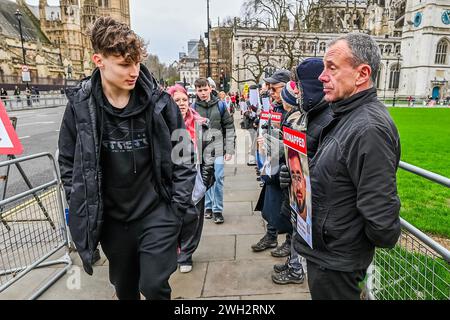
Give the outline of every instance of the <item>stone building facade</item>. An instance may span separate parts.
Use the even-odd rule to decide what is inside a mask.
[[[77,80],[90,74],[94,68],[91,60],[92,49],[87,33],[88,29],[99,16],[110,16],[130,25],[129,0],[60,0],[58,6],[50,6],[46,0],[40,0],[38,6],[32,6],[24,0],[17,0],[16,3],[8,0],[0,0],[0,82],[6,84],[13,82],[19,82],[23,61],[19,25],[14,13],[18,10],[22,13],[21,21],[26,55],[25,64],[30,68],[32,81],[38,84],[51,84],[53,79],[72,79]]]
[[[235,20],[234,24],[226,27],[219,27],[211,29],[211,61],[213,78],[217,80],[220,75],[217,70],[221,68],[231,71],[231,91],[242,90],[244,84],[259,82],[278,68],[290,68],[308,57],[323,56],[328,44],[334,39],[348,32],[362,32],[372,35],[378,43],[382,54],[382,60],[376,83],[380,98],[406,97],[425,98],[429,96],[442,99],[450,95],[450,87],[448,81],[450,77],[450,2],[446,0],[356,0],[352,1],[340,0],[328,1],[325,6],[318,3],[310,8],[309,20],[284,21],[278,28],[268,28],[251,22]],[[203,42],[200,52],[200,76],[206,75],[207,49]],[[221,48],[222,52],[218,52],[218,43],[223,44]],[[232,57],[229,61],[224,57]],[[221,34],[227,35],[222,39]],[[218,64],[218,57],[222,58]]]

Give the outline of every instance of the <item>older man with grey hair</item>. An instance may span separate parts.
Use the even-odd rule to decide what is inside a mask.
[[[296,234],[295,248],[307,261],[308,280],[312,299],[359,299],[361,294],[359,283],[364,280],[368,267],[373,259],[375,247],[392,248],[396,243],[400,234],[400,223],[399,218],[400,202],[397,194],[396,175],[400,157],[400,144],[398,132],[385,106],[379,102],[374,84],[380,61],[379,45],[367,34],[349,34],[332,42],[329,46],[324,58],[325,69],[318,79],[324,84],[325,99],[331,104],[335,119],[322,131],[319,149],[310,164],[312,196],[312,229],[313,249]]]

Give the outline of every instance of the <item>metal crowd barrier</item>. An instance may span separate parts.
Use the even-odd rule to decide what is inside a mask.
[[[0,163],[0,168],[41,158],[48,158],[51,163],[54,179],[49,182],[17,195],[8,198],[0,202],[0,297],[9,288],[13,289],[13,285],[37,268],[45,267],[63,264],[64,267],[55,269],[54,275],[49,279],[29,297],[30,301],[36,299],[69,270],[72,264],[69,252],[68,230],[66,224],[63,205],[62,188],[57,166],[53,156],[47,152],[35,155]]]
[[[368,276],[365,290],[366,298],[373,300],[450,300],[450,251],[401,218],[402,232],[396,247],[390,250],[382,249],[376,249],[374,260],[368,271]],[[444,186],[450,188],[450,179],[427,171],[401,161],[400,168]]]
[[[23,110],[27,109],[42,108],[48,108],[53,107],[66,106],[67,102],[67,97],[63,94],[59,95],[42,95],[38,96],[36,95],[32,95],[28,97],[24,95],[18,96],[9,96],[6,98],[2,98],[5,105],[7,111]]]

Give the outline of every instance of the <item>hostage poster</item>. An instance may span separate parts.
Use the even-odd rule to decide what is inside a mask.
[[[285,152],[286,162],[289,169],[292,181],[289,193],[290,206],[296,214],[297,226],[297,232],[308,244],[312,249],[312,211],[311,188],[308,160],[307,154],[306,135],[305,133],[287,128],[283,128],[283,140],[285,148]]]

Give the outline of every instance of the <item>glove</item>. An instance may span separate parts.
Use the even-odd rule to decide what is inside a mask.
[[[213,163],[211,164],[205,164],[201,166],[201,175],[203,183],[206,187],[208,189],[213,185],[215,181],[214,174],[214,165]]]
[[[289,170],[287,166],[286,165],[282,165],[280,169],[279,179],[280,181],[280,188],[283,189],[287,189],[291,184],[291,179]]]

